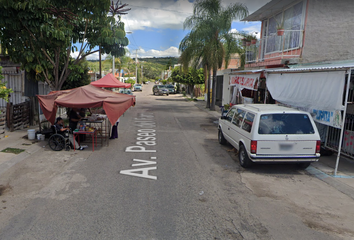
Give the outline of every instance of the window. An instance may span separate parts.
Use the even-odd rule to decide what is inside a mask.
[[[236,110],[237,109],[233,108],[227,113],[226,118],[226,120],[230,122],[231,122],[232,119],[234,114],[236,111]]]
[[[245,115],[245,111],[240,109],[237,109],[237,111],[232,122],[235,125],[239,127],[241,127],[242,122]]]
[[[284,49],[289,49],[296,48],[300,46],[300,36],[302,36],[301,32],[300,31],[302,28],[302,13],[303,3],[301,2],[288,9],[284,12],[284,28],[292,31],[290,31],[285,34],[284,35],[285,39],[284,44],[285,44]]]
[[[281,23],[282,19],[282,13],[279,14],[269,19],[267,43],[266,48],[266,53],[274,52],[276,51],[280,51],[281,49],[281,38],[277,36],[277,27],[278,23]]]
[[[314,134],[315,132],[312,125],[310,120],[307,114],[264,114],[260,116],[260,120],[258,132],[260,134]]]
[[[295,5],[276,15],[268,19],[268,24],[263,25],[268,27],[265,29],[264,34],[267,40],[265,48],[265,53],[269,53],[281,51],[284,46],[284,50],[287,50],[301,47],[301,39],[303,35],[301,30],[303,30],[303,16],[305,11],[303,10],[304,6],[303,0]],[[283,23],[283,26],[286,31],[282,37],[277,36],[277,26],[281,23]]]
[[[242,125],[242,129],[248,132],[251,132],[252,127],[255,115],[252,113],[247,113],[245,117],[244,121]]]

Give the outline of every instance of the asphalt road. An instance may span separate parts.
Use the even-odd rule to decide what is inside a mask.
[[[308,215],[288,199],[282,199],[286,190],[277,181],[284,184],[297,182],[292,191],[299,195],[303,181],[308,181],[311,177],[292,166],[268,167],[260,167],[246,171],[240,168],[231,146],[222,146],[218,144],[216,119],[179,95],[152,96],[151,85],[144,85],[143,91],[135,93],[137,97],[137,105],[126,112],[119,122],[119,139],[110,140],[109,147],[97,147],[94,152],[80,152],[58,155],[48,151],[32,161],[42,158],[37,164],[47,164],[41,171],[37,169],[28,172],[29,162],[20,169],[13,170],[12,175],[16,175],[23,180],[12,180],[13,192],[1,197],[3,204],[8,203],[7,209],[0,211],[0,239],[343,239],[338,236],[338,229],[316,227],[316,222],[322,220],[316,213]],[[26,174],[18,174],[26,169]]]

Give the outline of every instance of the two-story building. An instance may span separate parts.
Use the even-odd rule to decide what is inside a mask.
[[[354,96],[353,92],[354,78],[354,45],[350,39],[354,39],[354,21],[351,21],[354,10],[354,6],[350,0],[272,0],[247,17],[242,21],[261,21],[261,36],[257,43],[246,47],[246,62],[244,71],[234,71],[229,74],[229,85],[227,89],[231,94],[249,102],[277,102],[308,111],[314,116],[322,133],[322,139],[327,147],[337,150],[342,146],[342,152],[349,156],[354,157],[354,147],[353,143],[354,131]],[[231,97],[229,101],[240,99]]]

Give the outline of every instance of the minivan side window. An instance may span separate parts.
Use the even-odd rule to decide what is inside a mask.
[[[237,109],[237,111],[232,122],[235,125],[239,127],[241,127],[242,122],[245,115],[245,111],[240,109]]]
[[[229,109],[231,110],[227,113],[226,118],[227,121],[231,122],[231,121],[236,110],[235,108],[231,108],[233,109]]]
[[[242,129],[248,132],[251,132],[252,127],[255,115],[252,113],[250,113],[248,112],[245,117],[244,121],[242,125]]]

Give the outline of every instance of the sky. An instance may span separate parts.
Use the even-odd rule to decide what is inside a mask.
[[[122,15],[121,20],[125,25],[125,31],[128,32],[127,36],[129,40],[129,44],[127,49],[131,58],[153,57],[178,57],[180,54],[178,50],[179,43],[187,35],[188,29],[183,31],[183,23],[185,19],[193,14],[193,0],[121,0],[121,3],[126,3],[129,5],[125,8],[131,8],[127,15]],[[231,27],[231,31],[236,32],[244,31],[256,35],[259,39],[261,22],[248,22],[234,21]],[[270,0],[221,0],[222,5],[225,7],[232,3],[238,2],[244,4],[248,9],[250,14],[266,4]],[[98,54],[94,54],[87,57],[87,59],[98,60]]]

